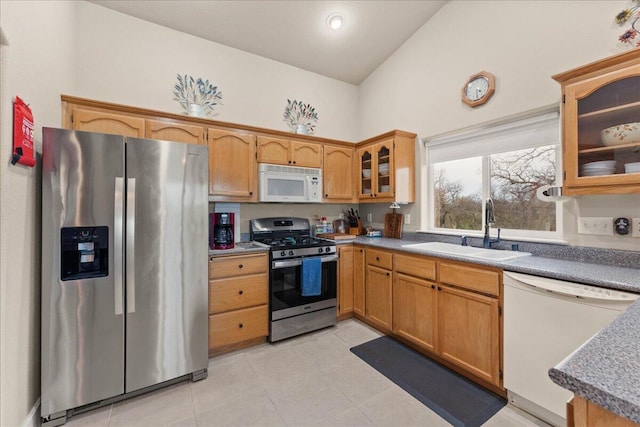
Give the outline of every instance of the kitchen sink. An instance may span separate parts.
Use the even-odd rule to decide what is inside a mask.
[[[424,243],[408,244],[402,246],[403,248],[423,250],[455,255],[465,256],[496,261],[504,261],[526,256],[530,256],[532,254],[527,252],[509,251],[494,249],[488,249],[469,246],[464,246],[450,243],[438,242],[428,242]]]

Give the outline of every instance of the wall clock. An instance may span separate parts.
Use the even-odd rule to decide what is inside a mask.
[[[471,107],[476,107],[485,103],[491,98],[495,90],[495,78],[493,74],[483,71],[482,71],[470,77],[462,88],[462,101]]]

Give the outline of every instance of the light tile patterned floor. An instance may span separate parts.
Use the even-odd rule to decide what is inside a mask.
[[[194,383],[186,382],[73,417],[66,425],[70,427],[97,426],[286,426],[450,426],[447,422],[350,352],[349,348],[381,336],[378,332],[355,320],[346,320],[333,327],[274,344],[266,344],[210,359],[208,379]],[[508,405],[486,423],[486,427],[524,427],[547,425]]]

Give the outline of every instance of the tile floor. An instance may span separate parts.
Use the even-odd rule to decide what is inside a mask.
[[[66,423],[66,427],[101,426],[290,426],[450,426],[447,422],[350,352],[349,348],[380,336],[378,332],[358,321],[352,319],[340,322],[337,326],[273,344],[266,344],[209,359],[208,379],[197,382],[186,382],[73,417]],[[483,425],[487,427],[522,427],[547,426],[542,422],[508,405]]]

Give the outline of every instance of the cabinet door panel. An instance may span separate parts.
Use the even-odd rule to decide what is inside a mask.
[[[366,316],[368,319],[382,328],[390,331],[392,328],[392,280],[391,271],[370,265],[367,268],[366,293]]]
[[[259,136],[257,140],[257,157],[258,163],[266,163],[286,165],[291,164],[289,153],[290,141],[276,138]]]
[[[141,118],[89,110],[85,110],[77,108],[73,110],[73,130],[114,134],[131,137],[145,138],[145,120]]]
[[[290,148],[290,157],[292,164],[296,166],[307,167],[320,168],[322,167],[323,151],[321,144],[314,144],[295,141],[291,141]]]
[[[393,332],[431,351],[435,351],[437,309],[435,284],[425,280],[398,273],[394,276],[393,291]]]
[[[353,287],[354,296],[353,307],[354,313],[365,317],[365,303],[366,299],[365,294],[365,250],[361,247],[354,247],[353,268]]]
[[[339,270],[338,285],[339,294],[338,309],[338,314],[340,315],[354,312],[353,311],[354,295],[354,284],[353,280],[354,274],[353,266],[354,250],[353,246],[349,245],[350,246],[339,246],[338,249],[339,256],[338,265]]]
[[[498,300],[493,298],[440,285],[438,293],[438,345],[441,357],[463,368],[474,375],[493,384],[500,386],[499,371],[499,323]]]
[[[324,148],[323,173],[323,181],[324,199],[353,201],[354,197],[353,173],[354,163],[354,149],[328,146]]]
[[[214,200],[225,201],[257,201],[256,181],[255,142],[255,135],[209,128],[208,133],[209,157],[209,193],[214,196]]]
[[[181,123],[173,123],[155,120],[146,120],[145,138],[164,140],[194,144],[204,144],[204,128],[200,126],[189,125]]]

